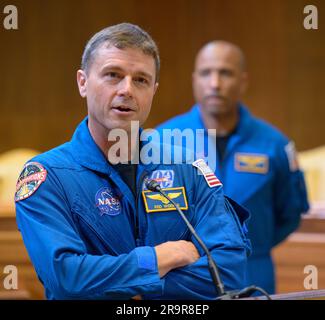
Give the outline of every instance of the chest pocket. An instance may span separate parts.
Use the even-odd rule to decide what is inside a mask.
[[[91,253],[95,253],[117,255],[130,252],[131,250],[135,248],[135,243],[133,234],[127,212],[126,204],[121,200],[121,213],[117,215],[109,215],[101,212],[98,207],[97,208],[93,202],[86,203],[86,199],[82,199],[79,195],[75,195],[72,207],[72,211],[74,219],[79,229],[80,235],[86,246]]]
[[[265,192],[269,192],[272,188],[274,176],[272,164],[268,155],[264,154],[236,153],[233,158],[233,159],[227,166],[226,172],[227,170],[226,178],[224,182],[224,188],[225,194],[229,196],[238,202],[244,204],[256,195]]]

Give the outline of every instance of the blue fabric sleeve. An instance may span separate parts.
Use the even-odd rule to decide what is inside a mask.
[[[115,256],[107,255],[94,255],[88,254],[85,245],[80,237],[72,219],[69,206],[61,186],[53,173],[49,172],[46,181],[42,183],[37,191],[28,198],[16,203],[16,213],[18,225],[28,252],[38,275],[44,286],[50,292],[54,299],[129,299],[134,296],[146,293],[162,294],[164,282],[159,277],[154,249],[150,247],[139,247],[126,254]]]
[[[291,233],[297,229],[301,220],[301,214],[306,213],[309,208],[306,187],[303,174],[299,169],[292,171],[290,168],[287,155],[285,152],[285,145],[279,145],[276,161],[276,168],[274,191],[274,195],[275,225],[274,237],[273,242],[273,246],[277,245],[287,237]]]
[[[190,196],[194,197],[194,218],[192,222],[197,233],[205,243],[210,251],[217,265],[226,290],[242,289],[246,283],[246,268],[247,258],[250,248],[249,241],[246,241],[245,234],[234,218],[233,214],[229,209],[234,210],[228,201],[224,198],[222,187],[209,188],[203,176],[197,174],[196,168],[193,172],[194,190]],[[164,299],[165,295],[172,299],[189,299],[212,299],[217,296],[215,287],[212,282],[209,270],[207,264],[207,258],[197,241],[192,237],[191,239],[200,253],[201,257],[198,261],[190,265],[170,271],[164,278],[165,282],[164,293],[159,299]]]
[[[145,246],[143,247],[139,247],[134,249],[137,255],[138,259],[138,264],[139,268],[141,268],[149,270],[156,272],[158,272],[157,260],[155,252],[155,250],[153,247]]]

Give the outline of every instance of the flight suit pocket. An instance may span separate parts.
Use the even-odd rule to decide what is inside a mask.
[[[86,239],[89,247],[94,248],[100,248],[100,251],[104,251],[113,255],[117,255],[130,252],[135,246],[134,238],[132,232],[130,233],[130,227],[129,222],[125,216],[125,215],[110,216],[105,214],[101,214],[100,210],[95,206],[90,206],[83,202],[78,195],[74,200],[72,207],[74,217],[78,224],[82,237]],[[122,204],[121,208],[124,212]]]

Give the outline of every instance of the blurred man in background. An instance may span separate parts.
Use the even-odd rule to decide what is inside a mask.
[[[248,269],[248,283],[262,287],[270,293],[275,292],[275,280],[274,269],[271,254],[271,249],[282,241],[299,226],[301,214],[308,210],[308,204],[303,175],[298,166],[296,159],[294,144],[280,132],[269,124],[251,115],[247,108],[240,102],[247,86],[248,76],[244,54],[238,46],[225,41],[214,41],[205,45],[197,54],[192,80],[194,96],[196,103],[189,112],[175,117],[159,126],[158,130],[169,129],[204,129],[204,146],[196,144],[195,149],[197,158],[204,158],[208,152],[206,146],[212,146],[217,155],[215,164],[208,164],[215,168],[215,173],[224,185],[225,193],[250,210],[252,216],[249,225],[249,237],[252,241],[253,255],[249,258]],[[214,134],[208,134],[209,129],[213,130]]]

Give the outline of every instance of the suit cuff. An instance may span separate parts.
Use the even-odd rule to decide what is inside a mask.
[[[157,259],[156,255],[155,250],[153,247],[147,246],[142,246],[144,247],[139,247],[135,248],[135,250],[138,260],[138,267],[142,269],[150,270],[151,271],[158,272]]]

